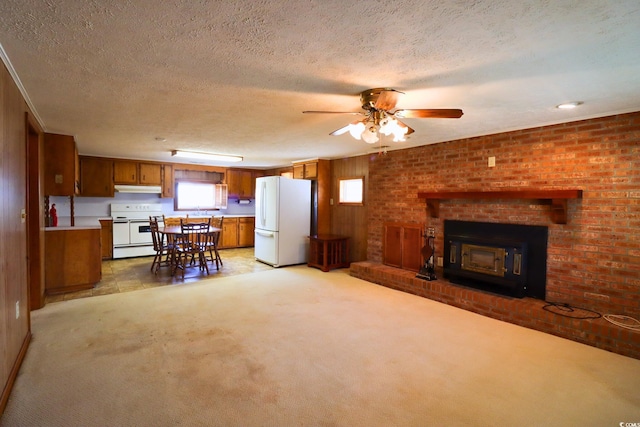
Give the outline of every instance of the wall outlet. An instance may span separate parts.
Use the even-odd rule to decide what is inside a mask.
[[[20,308],[19,301],[16,301],[16,319],[19,319],[20,313]]]
[[[488,167],[495,167],[496,165],[496,160],[495,156],[490,156],[492,157],[488,157]]]
[[[436,263],[438,267],[443,267],[443,256],[442,258],[441,256],[436,258]]]

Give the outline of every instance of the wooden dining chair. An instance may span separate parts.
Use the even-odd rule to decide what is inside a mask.
[[[197,223],[189,223],[182,220],[181,227],[181,233],[176,237],[175,246],[176,261],[174,267],[174,275],[177,269],[181,269],[183,280],[187,266],[197,264],[200,270],[205,270],[208,276],[209,271],[206,259],[206,238],[209,233],[210,226],[209,222]]]
[[[208,239],[207,250],[209,254],[208,260],[216,263],[216,268],[218,271],[220,266],[224,266],[218,250],[221,232],[211,233],[210,234]],[[224,216],[215,216],[211,218],[211,226],[217,228],[222,229],[223,224]]]
[[[149,218],[150,226],[155,254],[151,267],[151,271],[157,274],[160,267],[163,266],[170,266],[173,247],[173,245],[167,242],[164,235],[159,232],[159,216],[150,216]]]

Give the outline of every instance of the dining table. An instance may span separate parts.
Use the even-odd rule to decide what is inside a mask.
[[[182,235],[186,234],[183,230],[181,225],[173,225],[169,226],[164,226],[158,227],[158,232],[163,235],[166,236],[167,242],[173,249],[170,252],[170,258],[171,268],[172,272],[175,272],[176,262],[177,261],[175,249],[171,243],[175,242]],[[205,233],[214,235],[218,235],[223,229],[217,227],[209,226],[208,230],[189,230],[189,233],[197,232],[198,233]],[[216,255],[217,253],[217,247],[216,249]]]

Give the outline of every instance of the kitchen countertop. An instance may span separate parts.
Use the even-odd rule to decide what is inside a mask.
[[[98,225],[77,226],[63,226],[49,227],[45,227],[45,231],[54,231],[75,230],[81,230],[100,229],[101,227],[98,223]]]

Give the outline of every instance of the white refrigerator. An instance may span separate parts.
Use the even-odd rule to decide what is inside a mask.
[[[256,178],[255,217],[255,259],[275,267],[306,263],[308,254],[308,238],[310,230],[311,212],[311,181],[302,179],[292,179],[278,176]]]

